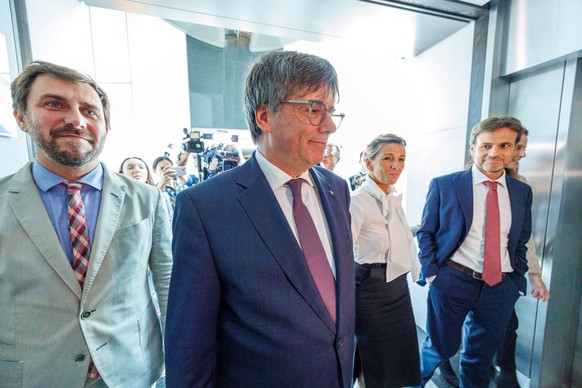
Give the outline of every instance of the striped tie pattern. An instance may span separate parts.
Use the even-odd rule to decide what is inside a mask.
[[[84,206],[81,194],[82,184],[75,182],[68,182],[64,184],[67,186],[68,210],[68,222],[72,246],[73,256],[73,269],[81,287],[83,287],[89,262],[90,252],[90,243]],[[88,373],[89,378],[94,379],[98,378],[99,374],[91,357],[90,361]]]
[[[81,190],[82,184],[75,182],[66,183],[67,188],[68,206],[68,223],[69,227],[73,253],[73,269],[81,287],[83,287],[86,273],[89,262],[90,250],[90,243],[88,234],[87,225],[83,201],[81,195]]]

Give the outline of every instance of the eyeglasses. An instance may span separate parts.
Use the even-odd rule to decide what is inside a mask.
[[[327,109],[325,105],[321,101],[313,100],[282,100],[281,103],[301,104],[308,106],[308,118],[309,124],[317,126],[322,124],[324,121],[326,116],[326,112],[329,113],[332,120],[335,125],[336,129],[339,128],[345,116],[345,114],[336,110],[335,108]]]

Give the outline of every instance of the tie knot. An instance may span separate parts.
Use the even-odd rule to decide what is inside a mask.
[[[497,188],[498,182],[494,181],[485,181],[484,183],[487,187],[490,190],[497,191]]]
[[[299,178],[297,179],[293,179],[287,182],[287,183],[291,189],[293,197],[301,197],[301,190],[303,182],[303,178]]]
[[[80,193],[82,186],[82,184],[77,182],[64,182],[65,186],[66,185],[68,193],[71,194],[75,194]]]

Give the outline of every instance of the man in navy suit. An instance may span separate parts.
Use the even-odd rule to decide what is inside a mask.
[[[422,273],[419,284],[431,284],[428,296],[427,335],[421,347],[421,374],[423,385],[427,383],[438,365],[455,354],[459,348],[463,329],[463,348],[460,359],[460,371],[461,387],[487,387],[490,379],[490,365],[496,350],[500,344],[514,305],[520,295],[525,295],[526,282],[524,274],[527,270],[526,245],[531,233],[531,214],[532,192],[528,185],[506,176],[504,166],[509,163],[523,130],[520,120],[510,117],[491,117],[480,122],[472,129],[470,144],[473,166],[463,171],[433,179],[430,185],[418,235]],[[502,274],[496,284],[483,280],[487,187],[488,181],[496,181],[499,211],[499,249]]]
[[[257,148],[252,157],[242,165],[184,191],[178,196],[175,209],[173,251],[175,262],[171,280],[166,331],[166,349],[167,385],[171,387],[241,386],[258,387],[351,387],[355,311],[353,258],[349,210],[349,189],[344,180],[323,168],[314,166],[322,160],[329,135],[335,132],[344,116],[333,108],[338,95],[337,74],[329,62],[316,56],[294,52],[273,52],[260,57],[251,67],[247,75],[245,95],[246,120]],[[294,179],[302,179],[302,198],[309,211],[325,254],[321,255],[332,286],[331,303],[320,292],[302,249],[292,207],[293,199],[288,183]]]

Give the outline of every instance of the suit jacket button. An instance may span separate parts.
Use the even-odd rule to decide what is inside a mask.
[[[83,319],[86,319],[90,317],[91,313],[90,311],[84,311],[81,315],[82,320]]]
[[[79,354],[75,356],[73,360],[74,360],[75,363],[80,363],[84,361],[85,360],[85,356],[83,354]]]
[[[336,349],[339,350],[343,347],[343,339],[341,338],[339,338],[336,343]]]

